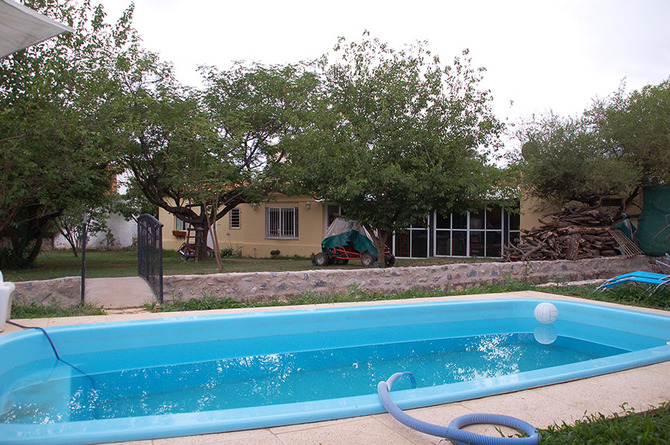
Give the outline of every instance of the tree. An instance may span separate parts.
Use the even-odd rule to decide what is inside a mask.
[[[670,80],[655,86],[649,86],[626,95],[624,85],[609,98],[595,100],[593,106],[577,118],[563,118],[550,114],[531,123],[520,132],[519,137],[523,144],[520,166],[522,182],[526,191],[550,204],[562,205],[574,200],[587,205],[598,205],[605,198],[614,196],[630,201],[642,187],[664,184],[670,180]]]
[[[69,0],[45,1],[25,1],[26,5],[73,27],[76,31],[19,52],[0,60],[0,165],[3,180],[0,186],[0,236],[9,242],[0,249],[0,267],[24,267],[32,264],[40,250],[42,240],[58,217],[70,206],[82,200],[94,202],[102,197],[110,188],[114,171],[109,149],[110,121],[103,111],[105,102],[113,93],[115,85],[109,74],[109,65],[124,48],[132,14],[130,9],[114,27],[105,23],[105,15],[102,6],[92,7],[88,1],[79,7]]]
[[[301,148],[293,152],[285,167],[288,180],[295,178],[295,190],[307,193],[330,204],[345,207],[348,216],[377,231],[376,245],[379,258],[383,258],[384,246],[391,233],[422,223],[432,210],[463,211],[480,205],[490,197],[496,170],[487,163],[479,148],[494,146],[503,127],[490,111],[490,92],[477,89],[482,71],[471,68],[469,58],[455,58],[453,66],[444,66],[421,44],[399,51],[365,34],[362,41],[349,43],[341,38],[332,55],[321,59],[321,100],[313,107],[311,124],[292,141]]]
[[[241,203],[258,202],[277,189],[276,165],[284,161],[287,153],[285,140],[297,127],[302,106],[314,83],[308,73],[296,66],[274,67],[235,65],[231,70],[221,71],[211,67],[202,69],[208,87],[201,93],[178,87],[168,70],[160,70],[155,64],[145,63],[152,75],[137,75],[126,91],[124,109],[128,111],[124,124],[126,141],[122,153],[123,164],[132,172],[136,182],[151,203],[168,211],[201,231],[199,257],[204,258],[206,254],[206,240],[210,225]],[[156,80],[149,85],[147,78]]]
[[[631,169],[626,160],[614,155],[609,144],[600,137],[596,128],[586,119],[563,118],[550,114],[524,128],[521,171],[521,181],[526,192],[540,198],[548,204],[561,205],[576,201],[592,206],[598,205],[604,197],[626,195],[639,179],[637,173]]]
[[[128,221],[132,220],[136,222],[138,217],[143,214],[149,214],[158,217],[158,208],[150,203],[132,176],[121,175],[117,178],[119,181],[119,188],[123,190],[111,195],[111,201],[109,207],[109,213],[113,213],[120,214],[124,219]]]
[[[75,205],[71,205],[54,220],[55,224],[58,230],[68,243],[75,257],[78,257],[78,250],[83,248],[82,239],[83,229],[85,223],[88,236],[92,236],[109,230],[106,223],[109,213],[105,207],[89,207],[86,202],[80,201]]]
[[[597,127],[600,137],[610,144],[612,154],[625,160],[630,169],[636,173],[638,180],[634,188],[667,184],[670,180],[670,78],[657,85],[647,85],[639,91],[634,91],[625,96],[625,83],[611,96],[603,100],[597,100],[585,114]]]

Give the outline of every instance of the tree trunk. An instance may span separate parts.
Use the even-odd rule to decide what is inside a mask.
[[[386,242],[388,239],[390,234],[383,231],[377,228],[378,237],[371,232],[370,232],[373,237],[375,245],[377,249],[377,264],[376,262],[377,267],[386,267],[386,257],[385,250]]]
[[[66,240],[71,247],[74,257],[78,257],[78,253],[76,243],[75,234],[70,230],[66,227],[60,223],[57,218],[55,221],[56,226],[61,234]]]
[[[217,221],[212,221],[209,217],[207,212],[205,212],[207,226],[209,230],[211,230],[213,234],[214,254],[217,263],[218,271],[223,273],[223,265],[221,257],[221,254],[219,246],[218,235],[214,223]],[[218,209],[218,205],[214,207]]]
[[[196,236],[197,254],[197,260],[206,260],[208,256],[207,251],[207,240],[208,236],[209,228],[205,220],[203,225],[202,223],[199,231],[195,232],[199,235]]]

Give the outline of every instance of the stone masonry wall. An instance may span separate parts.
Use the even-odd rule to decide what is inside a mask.
[[[207,275],[181,275],[164,277],[164,288],[165,300],[200,298],[206,292],[221,298],[233,298],[240,301],[281,299],[311,291],[319,294],[347,292],[351,285],[363,290],[391,293],[416,288],[426,290],[464,288],[481,284],[504,283],[511,280],[528,281],[537,284],[611,278],[622,273],[638,270],[653,270],[651,258],[640,256],[635,258],[616,257],[571,261],[499,262],[465,263],[420,267],[403,267],[344,270],[331,267],[316,270],[283,272],[231,273]],[[76,277],[62,279],[16,283],[14,299],[47,303],[55,299],[64,306],[73,306],[79,304],[80,279]]]
[[[347,270],[328,268],[307,271],[240,273],[206,275],[174,276],[164,277],[165,301],[178,297],[184,300],[201,297],[204,290],[222,298],[232,298],[240,301],[281,299],[310,291],[321,294],[346,292],[352,286],[365,290],[389,293],[416,288],[424,290],[464,288],[482,284],[504,283],[511,280],[529,281],[536,284],[610,278],[619,274],[636,270],[649,270],[650,262],[648,257],[614,257],[601,259],[570,261],[500,262],[466,263],[442,265],[438,266],[378,268]]]
[[[16,288],[11,297],[14,301],[31,302],[46,305],[56,302],[64,307],[73,307],[79,305],[81,300],[81,281],[80,277],[64,277],[59,279],[19,282],[15,283]]]

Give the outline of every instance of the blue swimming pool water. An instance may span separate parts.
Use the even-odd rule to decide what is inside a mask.
[[[362,396],[376,393],[376,384],[399,370],[415,369],[418,387],[428,387],[508,375],[616,355],[627,351],[593,343],[561,337],[550,345],[539,344],[531,334],[498,334],[486,336],[399,343],[235,358],[196,363],[179,364],[88,375],[75,372],[64,363],[44,363],[42,380],[13,392],[13,403],[0,418],[0,423],[49,423],[223,410]],[[34,372],[30,379],[35,379],[39,372]]]
[[[418,388],[394,386],[394,400],[403,408],[448,402],[600,374],[670,359],[670,317],[583,303],[555,301],[560,318],[550,325],[539,324],[532,311],[543,300],[521,299],[384,305],[334,309],[302,310],[170,319],[57,328],[48,330],[62,358],[75,367],[57,361],[44,335],[36,331],[0,336],[0,356],[12,358],[0,362],[0,443],[77,443],[152,438],[278,425],[381,412],[375,385],[397,371],[411,371],[417,378]],[[549,333],[549,345],[538,342],[540,332]]]

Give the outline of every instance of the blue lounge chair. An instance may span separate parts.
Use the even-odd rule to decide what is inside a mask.
[[[617,276],[606,281],[596,289],[602,291],[621,284],[632,282],[648,284],[650,290],[655,286],[652,292],[656,292],[660,288],[670,283],[670,275],[641,271],[637,271]]]

